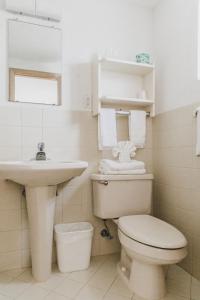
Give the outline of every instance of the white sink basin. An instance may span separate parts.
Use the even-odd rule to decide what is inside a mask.
[[[66,182],[73,178],[82,174],[84,170],[88,167],[88,163],[83,161],[59,162],[53,162],[55,161],[30,161],[0,162],[0,178],[4,180],[10,180],[25,186],[26,198],[30,229],[31,254],[32,262],[32,271],[34,278],[38,281],[44,281],[48,279],[51,273],[52,252],[53,236],[53,231],[57,185],[61,183]]]
[[[4,162],[0,162],[0,177],[4,179],[10,180],[22,185],[35,186],[40,186],[57,185],[67,181],[74,177],[78,176],[88,167],[88,163],[83,161],[59,162],[49,160],[45,161],[22,161]]]

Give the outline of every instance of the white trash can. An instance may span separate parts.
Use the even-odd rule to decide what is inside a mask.
[[[78,222],[80,223],[75,223],[59,224],[55,225],[55,235],[57,250],[57,258],[59,270],[64,273],[86,269],[89,267],[90,263],[91,251],[93,232],[93,227],[90,223],[84,222]]]

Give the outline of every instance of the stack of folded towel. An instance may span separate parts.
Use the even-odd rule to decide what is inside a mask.
[[[130,162],[122,162],[115,160],[102,159],[100,162],[99,169],[100,173],[103,174],[113,175],[120,174],[126,174],[139,175],[144,174],[146,173],[145,166],[144,162],[135,160],[131,160]]]

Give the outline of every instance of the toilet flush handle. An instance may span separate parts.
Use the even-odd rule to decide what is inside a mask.
[[[100,180],[102,181],[99,181],[99,183],[104,185],[107,186],[108,185],[108,181],[104,180]]]

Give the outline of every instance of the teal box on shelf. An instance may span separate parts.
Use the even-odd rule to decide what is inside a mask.
[[[147,53],[139,53],[141,54],[137,54],[136,56],[136,60],[139,64],[140,63],[150,64],[150,55]]]

